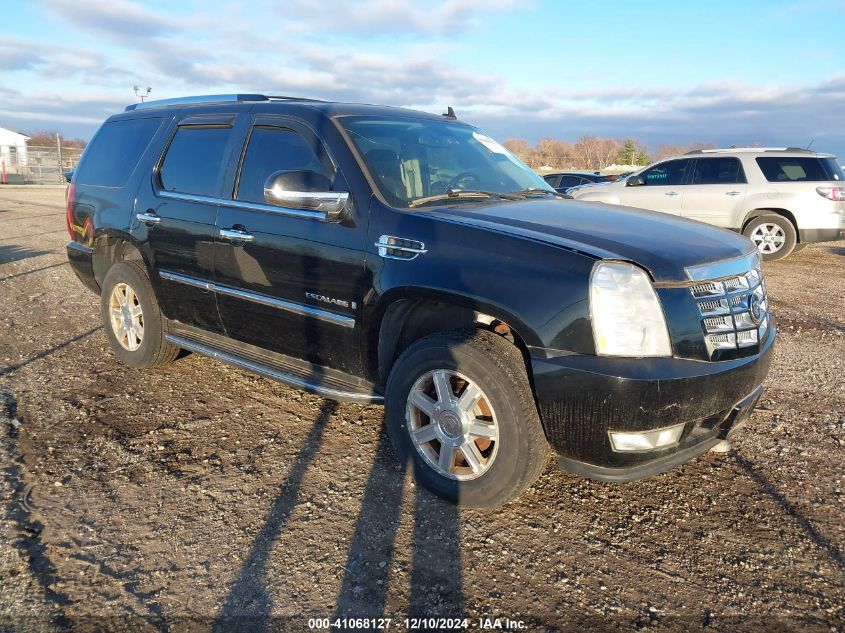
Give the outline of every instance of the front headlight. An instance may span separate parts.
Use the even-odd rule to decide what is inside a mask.
[[[664,316],[660,304],[649,278],[644,271],[633,265],[622,262],[598,262],[593,268],[590,286],[590,312],[597,354],[604,355],[640,357],[671,356],[671,346]]]

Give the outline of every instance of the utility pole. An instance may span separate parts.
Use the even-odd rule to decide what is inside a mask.
[[[56,135],[57,149],[58,171],[58,175],[59,183],[64,182],[64,178],[62,170],[63,166],[61,140],[60,134],[57,131]]]
[[[138,85],[134,85],[133,88],[136,97],[140,98],[142,104],[149,95],[150,95],[151,91],[151,87],[146,87],[146,94],[141,94],[140,89]]]

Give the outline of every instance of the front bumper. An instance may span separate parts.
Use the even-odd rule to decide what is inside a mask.
[[[531,358],[536,398],[548,441],[559,455],[559,464],[564,469],[593,478],[611,481],[626,481],[650,476],[690,460],[705,452],[745,421],[762,393],[762,384],[769,370],[776,336],[773,326],[758,355],[733,360],[713,362],[672,358],[650,359],[630,359],[575,355],[541,358],[539,350]],[[611,448],[609,431],[642,432],[674,425],[684,422],[684,428],[678,444],[646,452],[616,452]]]

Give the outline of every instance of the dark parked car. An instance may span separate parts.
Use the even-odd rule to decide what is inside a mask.
[[[582,185],[589,184],[612,182],[616,180],[616,175],[602,175],[598,173],[584,172],[562,172],[543,175],[545,181],[561,193],[565,193],[570,188]]]
[[[443,497],[471,506],[496,506],[522,493],[544,469],[551,445],[562,468],[601,480],[622,481],[652,475],[705,453],[741,423],[761,394],[775,338],[758,254],[750,240],[729,231],[657,213],[559,199],[550,187],[498,142],[455,118],[392,108],[251,95],[231,95],[135,104],[106,121],[86,149],[68,191],[69,260],[82,282],[99,295],[104,329],[116,356],[130,367],[149,368],[173,362],[184,348],[329,398],[385,405],[386,424],[399,460],[412,462],[419,482]]]

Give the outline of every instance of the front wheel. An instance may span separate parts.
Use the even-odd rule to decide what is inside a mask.
[[[514,346],[496,334],[481,330],[464,330],[430,335],[412,344],[397,360],[388,379],[386,408],[387,426],[395,452],[404,463],[412,463],[416,482],[438,495],[466,507],[497,507],[518,496],[536,480],[547,463],[548,447],[531,392],[522,356]]]
[[[762,258],[768,261],[781,259],[787,257],[795,249],[797,238],[795,228],[789,219],[779,215],[767,214],[753,219],[743,230],[743,234],[754,242]]]

